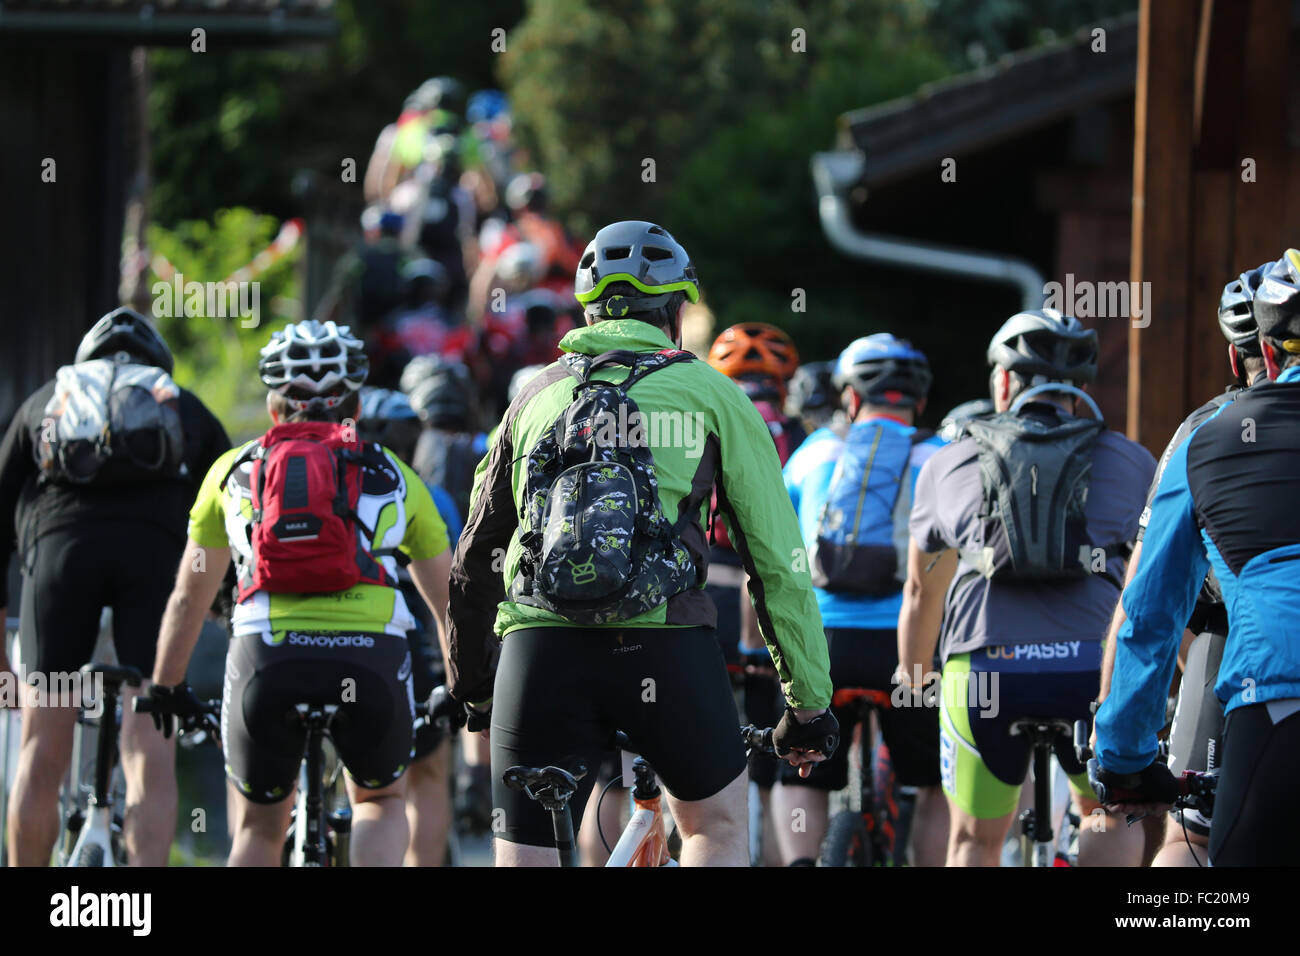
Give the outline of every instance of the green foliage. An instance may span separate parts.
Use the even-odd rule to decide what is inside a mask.
[[[459,78],[469,90],[494,85],[495,54],[490,49],[492,29],[512,27],[522,13],[522,0],[458,5],[450,16],[445,6],[421,0],[337,0],[338,38],[327,44],[279,51],[221,50],[218,32],[211,31],[208,54],[195,54],[186,49],[157,49],[150,52],[152,76],[150,111],[155,183],[152,203],[154,219],[165,224],[206,217],[221,206],[246,206],[284,217],[297,213],[290,189],[295,171],[306,168],[338,176],[344,158],[355,158],[359,180],[380,129],[396,117],[406,96],[430,75],[447,74]]]
[[[1081,26],[1137,10],[1137,0],[922,0],[928,10],[932,36],[954,66],[961,69],[977,66],[1006,54],[1064,37]]]
[[[160,297],[172,295],[172,281],[150,271],[149,286],[159,327],[176,355],[177,382],[197,393],[225,425],[232,438],[248,437],[263,431],[266,423],[264,405],[265,391],[256,374],[257,355],[273,328],[297,318],[298,282],[294,266],[302,246],[256,276],[261,313],[259,326],[245,328],[242,319],[186,316],[183,309],[164,305]],[[274,218],[242,208],[218,210],[212,221],[183,221],[173,230],[152,223],[148,239],[153,252],[166,258],[183,277],[183,282],[221,282],[246,265],[275,238],[280,225]]]

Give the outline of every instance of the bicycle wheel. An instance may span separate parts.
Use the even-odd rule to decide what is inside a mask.
[[[836,813],[831,819],[822,847],[820,865],[828,867],[864,867],[873,865],[871,842],[862,814],[849,810]]]
[[[88,843],[82,847],[78,854],[74,866],[88,868],[92,867],[96,868],[104,866],[104,849],[100,844]]]

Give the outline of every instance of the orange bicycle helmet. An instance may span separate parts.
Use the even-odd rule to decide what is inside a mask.
[[[766,323],[751,322],[733,325],[721,333],[710,348],[707,360],[711,366],[731,378],[739,380],[745,377],[758,375],[774,377],[780,381],[782,389],[798,368],[799,360],[796,348],[790,337],[781,329]]]

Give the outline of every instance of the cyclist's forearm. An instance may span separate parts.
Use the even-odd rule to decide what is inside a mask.
[[[206,615],[223,581],[230,558],[229,549],[202,548],[191,539],[187,544],[174,588],[168,600],[162,622],[153,677],[155,683],[170,686],[184,682],[189,661]]]
[[[1123,608],[1122,593],[1118,600],[1104,640],[1099,692],[1097,696],[1097,702],[1104,700],[1109,693],[1114,666],[1118,634],[1127,618]],[[1126,568],[1124,587],[1126,590],[1138,570],[1142,549],[1142,541],[1138,540],[1134,547]]]
[[[412,561],[408,566],[408,572],[434,618],[439,644],[445,663],[449,658],[447,635],[447,609],[449,594],[449,576],[451,564],[450,552],[446,550],[430,558]]]
[[[934,554],[925,553],[913,542],[909,542],[908,578],[904,586],[898,626],[898,643],[899,667],[910,677],[919,666],[922,676],[930,670],[942,626],[944,597],[956,567],[958,554],[954,548]]]

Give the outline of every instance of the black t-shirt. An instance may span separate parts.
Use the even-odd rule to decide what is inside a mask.
[[[182,474],[124,484],[73,486],[50,482],[41,476],[35,453],[46,406],[56,387],[52,379],[30,396],[15,414],[0,446],[0,560],[6,566],[16,546],[25,549],[41,535],[83,521],[123,520],[145,522],[185,538],[189,511],[201,482],[215,460],[231,446],[221,422],[190,391],[180,389],[179,410],[185,443]],[[8,604],[6,576],[0,573],[0,607]]]

